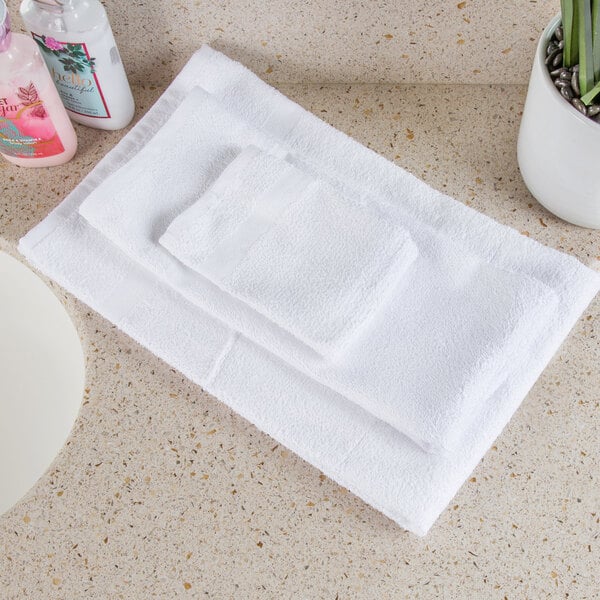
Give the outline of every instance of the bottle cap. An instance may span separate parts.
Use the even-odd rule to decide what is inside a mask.
[[[4,0],[0,0],[0,52],[5,51],[9,46],[11,42],[11,36],[10,21],[8,11]]]
[[[58,7],[62,7],[64,3],[64,0],[34,0],[35,3],[38,4],[49,6]]]
[[[56,14],[62,14],[64,10],[64,5],[66,0],[33,0],[34,4],[39,8],[46,11]]]

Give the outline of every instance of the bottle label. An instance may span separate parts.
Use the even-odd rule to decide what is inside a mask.
[[[95,58],[91,57],[85,43],[79,43],[61,42],[51,37],[37,34],[32,32],[33,39],[37,42],[65,107],[72,112],[80,115],[97,118],[111,118],[95,69]]]
[[[0,153],[13,157],[22,158],[37,158],[54,156],[63,152],[64,147],[48,114],[34,84],[31,82],[23,87],[18,87],[15,92],[4,96],[0,96]]]

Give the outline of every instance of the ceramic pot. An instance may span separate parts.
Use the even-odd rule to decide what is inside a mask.
[[[544,62],[548,42],[560,20],[559,14],[550,23],[540,38],[534,61],[518,139],[518,163],[524,181],[532,194],[540,204],[559,217],[579,226],[600,229],[600,124],[582,115],[562,96],[554,85]]]

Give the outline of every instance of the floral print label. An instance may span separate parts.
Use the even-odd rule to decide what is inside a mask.
[[[32,33],[33,38],[38,44],[63,103],[68,110],[81,115],[98,118],[111,118],[95,69],[95,58],[91,57],[85,43],[73,43],[61,42],[51,37]]]
[[[48,114],[34,84],[30,83],[6,95],[0,95],[0,153],[8,156],[20,158],[34,158],[49,157],[64,152],[64,147]]]

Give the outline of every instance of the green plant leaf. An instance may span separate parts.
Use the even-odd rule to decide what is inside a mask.
[[[581,97],[582,102],[587,105],[591,105],[594,100],[600,93],[600,81],[591,90]]]
[[[593,38],[592,42],[593,48],[594,74],[595,81],[596,83],[600,82],[600,0],[592,0],[592,30]]]
[[[70,56],[76,58],[84,58],[85,56],[84,52],[82,51],[78,48],[73,49],[69,47],[66,52]]]
[[[579,49],[579,81],[581,93],[583,96],[594,87],[594,64],[592,38],[592,19],[591,0],[577,0],[577,10],[579,21],[578,41]]]
[[[576,4],[577,0],[561,0],[561,8],[563,32],[564,43],[563,56],[563,66],[570,67],[574,65],[578,61],[577,42],[577,8]]]

